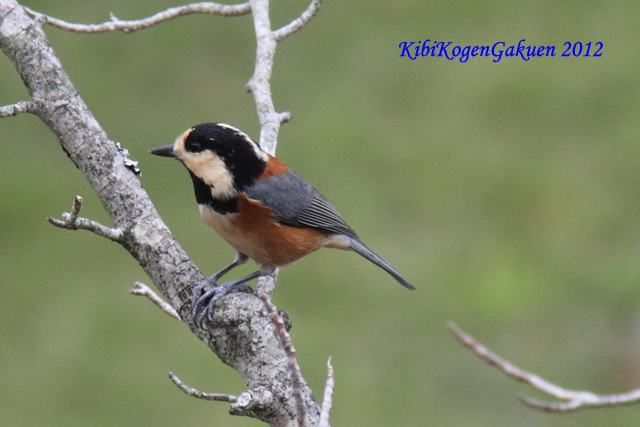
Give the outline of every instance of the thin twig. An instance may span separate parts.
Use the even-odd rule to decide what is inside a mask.
[[[135,284],[136,287],[129,290],[129,293],[134,295],[145,296],[155,304],[163,311],[178,320],[182,320],[177,312],[170,304],[165,301],[150,288],[146,285],[140,282],[136,281]]]
[[[317,13],[319,9],[322,4],[323,0],[312,0],[310,4],[306,10],[296,19],[287,25],[273,32],[274,37],[277,42],[281,41],[288,36],[298,31],[308,23]]]
[[[567,390],[549,382],[534,374],[524,371],[498,356],[476,341],[470,336],[461,330],[452,322],[447,325],[455,335],[463,344],[488,363],[514,379],[523,382],[544,393],[563,402],[550,402],[534,399],[524,396],[520,397],[521,402],[532,408],[550,412],[570,412],[581,408],[611,406],[640,402],[640,388],[627,393],[612,395],[599,395],[586,391],[579,391]]]
[[[121,229],[117,228],[110,228],[95,221],[78,216],[82,206],[82,196],[76,196],[70,213],[62,213],[62,220],[61,220],[48,216],[47,219],[50,223],[57,227],[72,230],[76,230],[83,229],[88,230],[96,234],[109,239],[115,242],[120,242],[123,233]]]
[[[334,377],[334,373],[330,357],[327,362],[328,372],[324,393],[319,423],[318,423],[317,427],[330,427],[329,421],[330,413],[332,405],[332,398],[335,385]]]
[[[124,21],[119,19],[112,14],[110,20],[100,24],[78,24],[70,23],[32,10],[24,6],[25,11],[33,17],[40,20],[44,20],[45,23],[64,30],[83,33],[99,33],[113,31],[120,31],[129,33],[155,25],[180,16],[191,14],[213,14],[225,16],[237,16],[247,14],[251,11],[249,2],[235,5],[228,5],[210,2],[203,2],[199,3],[194,3],[168,9],[146,18],[138,20]]]
[[[269,2],[265,0],[250,0],[256,38],[256,60],[253,74],[246,86],[247,90],[253,94],[261,127],[259,142],[262,149],[271,155],[275,155],[278,133],[282,122],[280,114],[276,112],[273,101],[270,84],[274,57],[277,44],[272,31],[269,14]]]
[[[267,309],[267,314],[271,319],[275,327],[276,332],[287,355],[290,371],[293,393],[296,403],[298,426],[305,427],[305,418],[306,406],[304,401],[303,392],[304,383],[300,368],[297,362],[296,351],[292,344],[290,337],[286,329],[285,324],[279,315],[277,309],[270,300],[269,296],[262,292],[258,295],[263,301]]]
[[[205,400],[221,401],[233,403],[238,398],[234,395],[218,393],[210,393],[202,392],[194,388],[188,386],[182,382],[176,375],[171,372],[169,372],[168,376],[177,387],[189,396]]]
[[[26,113],[32,113],[36,108],[36,103],[31,100],[27,101],[21,101],[13,104],[2,106],[0,108],[0,118],[15,116],[19,114]]]

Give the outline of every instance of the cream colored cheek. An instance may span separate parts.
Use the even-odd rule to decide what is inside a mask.
[[[228,198],[238,195],[234,188],[233,178],[223,161],[212,153],[207,151],[202,153],[192,154],[184,154],[181,159],[189,170],[211,187],[211,192],[214,198]]]

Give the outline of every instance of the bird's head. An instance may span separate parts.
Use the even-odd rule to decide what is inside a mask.
[[[180,135],[173,144],[159,147],[150,150],[151,154],[167,157],[173,157],[180,160],[194,177],[202,181],[211,188],[211,192],[214,198],[221,199],[226,199],[234,197],[261,174],[265,168],[269,157],[249,136],[235,127],[222,123],[206,123],[192,127]]]

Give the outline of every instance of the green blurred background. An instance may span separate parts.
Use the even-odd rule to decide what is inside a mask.
[[[391,261],[419,290],[410,294],[383,272],[354,254],[324,250],[282,270],[274,302],[294,318],[292,334],[304,375],[320,400],[325,380],[327,357],[333,356],[337,382],[332,420],[336,426],[638,426],[640,405],[554,416],[530,410],[515,400],[520,393],[543,397],[484,364],[456,342],[445,325],[450,319],[505,358],[560,385],[603,393],[623,392],[640,386],[640,162],[639,79],[640,5],[637,1],[327,1],[315,19],[303,30],[278,45],[271,88],[277,111],[291,110],[294,119],[281,129],[277,155],[329,198],[369,246]],[[0,120],[0,426],[173,426],[177,425],[258,426],[258,421],[228,416],[228,405],[191,399],[175,388],[165,374],[171,370],[190,385],[205,391],[238,393],[245,389],[242,378],[216,358],[185,326],[163,314],[148,301],[126,294],[136,280],[151,283],[125,249],[89,233],[57,230],[44,219],[68,210],[76,193],[85,197],[83,215],[111,224],[97,197],[46,127],[35,116],[24,115]],[[259,130],[253,98],[243,89],[253,70],[255,42],[251,17],[186,16],[134,34],[80,35],[46,27],[49,39],[84,100],[112,139],[122,142],[143,170],[142,182],[173,234],[207,275],[231,261],[234,252],[200,221],[188,176],[179,164],[150,156],[147,149],[170,142],[188,126],[207,121],[226,121],[257,138]],[[471,58],[467,63],[436,58],[400,59],[399,42],[425,40],[452,41],[452,46],[508,44],[556,45],[556,58],[518,59]],[[28,7],[72,22],[95,23],[107,20],[110,11],[122,19],[139,19],[176,4],[175,0],[30,1]],[[8,59],[0,57],[0,105],[27,99],[26,89]],[[284,25],[306,8],[308,0],[272,2],[273,27]],[[602,58],[560,58],[566,42],[603,42]]]

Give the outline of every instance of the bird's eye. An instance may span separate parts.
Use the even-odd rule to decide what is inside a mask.
[[[195,153],[200,152],[202,148],[200,143],[196,141],[189,141],[186,146],[187,151]]]

